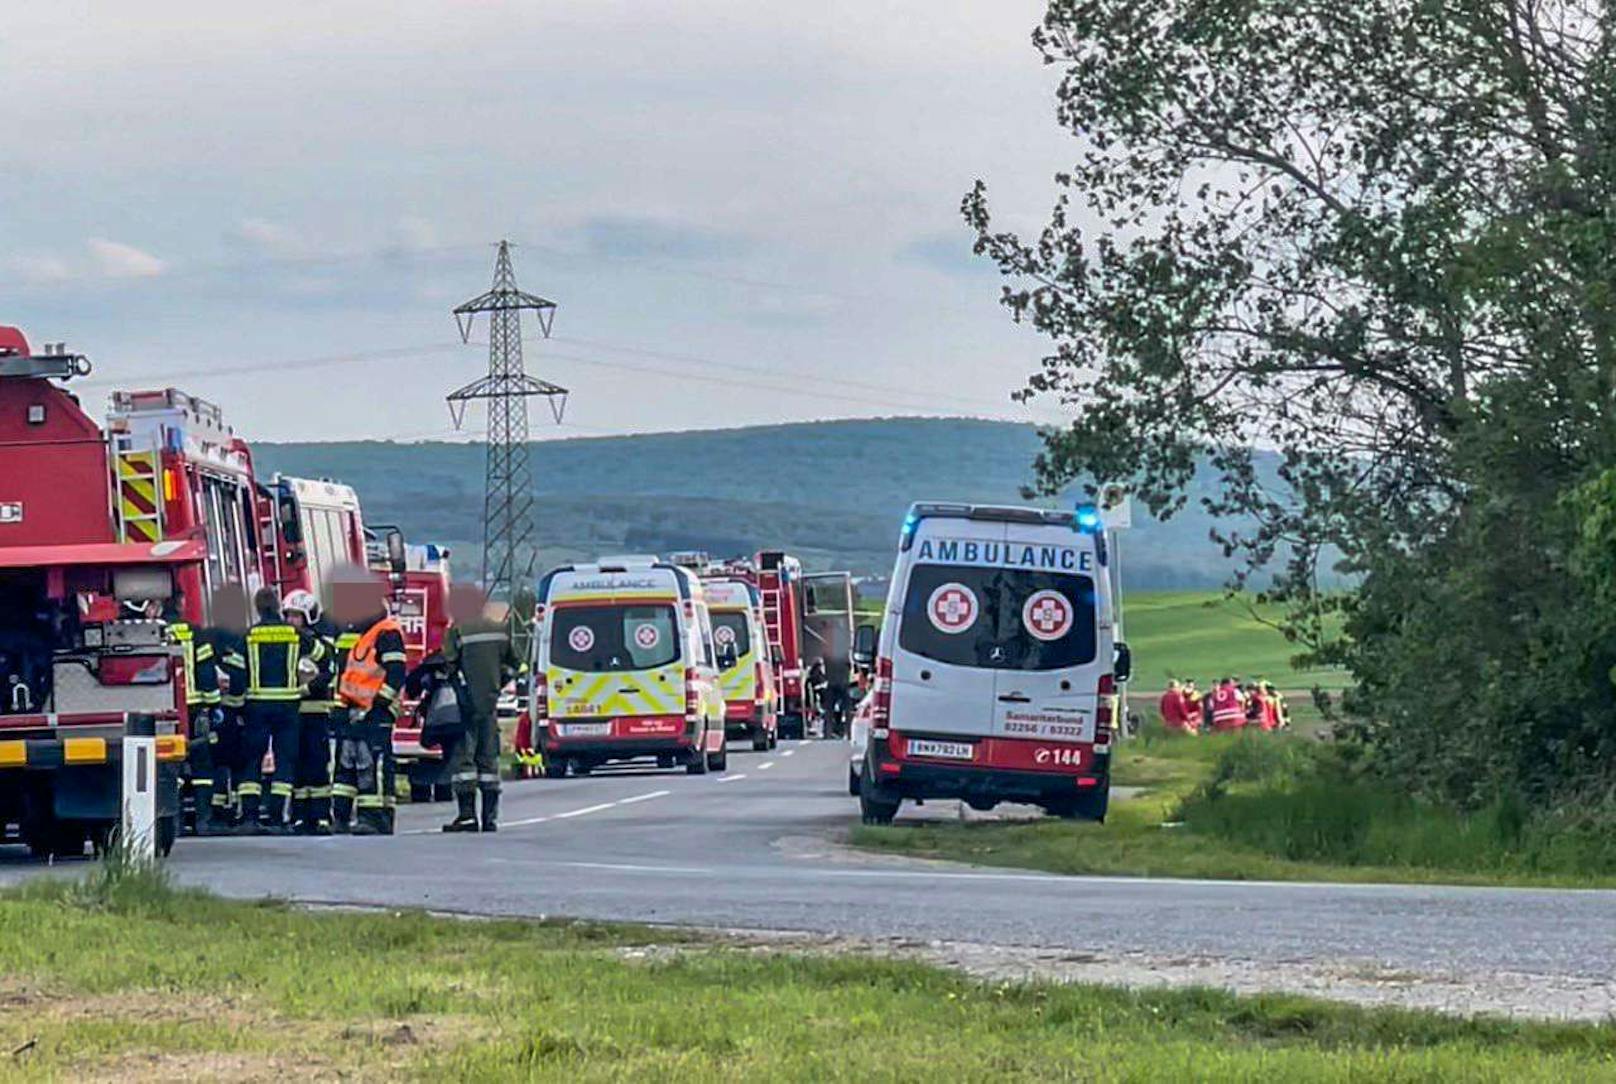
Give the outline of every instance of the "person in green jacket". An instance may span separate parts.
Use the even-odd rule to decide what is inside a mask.
[[[453,623],[444,638],[442,653],[452,677],[458,678],[464,691],[465,733],[455,744],[451,766],[451,783],[457,806],[457,816],[443,828],[447,832],[497,831],[500,792],[499,735],[496,710],[500,692],[519,667],[507,623],[488,616],[486,598],[477,586],[456,583],[450,591],[449,608]],[[480,793],[482,806],[480,822],[477,813],[477,800]]]

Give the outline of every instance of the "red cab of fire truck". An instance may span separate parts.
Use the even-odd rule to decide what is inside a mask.
[[[183,680],[165,618],[197,606],[206,569],[204,543],[198,539],[166,540],[160,533],[136,539],[124,533],[121,461],[110,452],[107,437],[63,384],[90,371],[87,360],[54,343],[36,356],[19,330],[0,327],[0,698],[0,822],[36,854],[80,855],[87,840],[102,846],[122,813],[122,738],[131,732],[157,734],[158,849],[166,854],[178,833],[178,768],[186,753]],[[143,509],[150,516],[163,490],[156,465],[146,475]]]

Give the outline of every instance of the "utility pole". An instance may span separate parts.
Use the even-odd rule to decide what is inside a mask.
[[[481,581],[490,598],[514,599],[518,582],[531,576],[534,559],[533,481],[529,457],[528,399],[538,395],[548,399],[557,424],[561,420],[568,390],[528,375],[524,368],[521,317],[524,310],[534,311],[543,337],[549,338],[556,303],[517,289],[507,240],[498,244],[492,289],[453,309],[463,341],[469,342],[475,314],[489,313],[489,362],[487,375],[446,396],[454,425],[460,429],[469,401],[487,400],[486,477]]]

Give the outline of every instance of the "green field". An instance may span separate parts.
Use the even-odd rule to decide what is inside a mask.
[[[467,921],[418,913],[311,913],[281,905],[232,902],[169,888],[145,874],[110,877],[94,872],[86,885],[44,881],[0,896],[0,966],[6,1010],[0,1017],[0,1079],[649,1080],[1527,1080],[1616,1079],[1616,1028],[1462,1019],[1398,1010],[1366,1010],[1288,996],[1241,997],[1205,990],[1133,993],[1102,987],[984,983],[928,966],[853,953],[796,954],[771,947],[653,929],[550,922]]]
[[[1194,678],[1203,690],[1220,677],[1265,678],[1285,689],[1306,689],[1315,684],[1337,689],[1347,683],[1347,674],[1338,670],[1295,670],[1290,661],[1301,649],[1259,618],[1278,620],[1278,607],[1255,607],[1244,598],[1229,598],[1219,592],[1137,592],[1125,597],[1124,628],[1134,659],[1134,687],[1148,691],[1162,690],[1170,678]]]

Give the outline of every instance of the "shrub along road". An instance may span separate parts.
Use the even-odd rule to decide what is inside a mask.
[[[944,865],[850,851],[834,841],[853,821],[842,745],[805,743],[762,755],[732,751],[728,775],[700,777],[638,771],[512,785],[507,791],[505,828],[492,838],[443,836],[444,807],[412,807],[401,812],[403,834],[390,840],[342,838],[182,840],[170,865],[180,883],[206,887],[226,896],[434,909],[492,915],[559,916],[735,929],[796,931],[955,961],[979,971],[1148,982],[1225,984],[1241,990],[1266,986],[1412,1004],[1600,1019],[1616,1009],[1616,892],[1375,885],[1249,883],[1056,875]],[[0,865],[0,883],[38,877],[42,868],[17,858]]]

